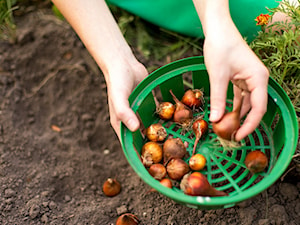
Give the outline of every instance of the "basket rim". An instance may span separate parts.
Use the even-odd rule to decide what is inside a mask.
[[[135,163],[140,159],[135,151],[128,151],[128,149],[133,142],[133,135],[121,121],[121,128],[120,126],[121,136],[121,143],[123,151],[129,163],[134,170],[143,180],[147,184],[161,193],[175,201],[191,206],[222,206],[225,208],[229,207],[237,203],[253,197],[266,189],[274,183],[282,174],[288,166],[296,149],[298,137],[298,126],[296,113],[292,104],[292,103],[287,94],[279,84],[270,76],[268,87],[268,94],[279,104],[276,104],[280,109],[287,113],[283,113],[284,126],[287,128],[286,121],[290,121],[293,125],[288,127],[289,133],[285,132],[285,136],[286,140],[294,140],[286,143],[283,147],[282,151],[288,152],[290,154],[281,154],[278,158],[276,163],[272,170],[272,176],[268,176],[264,177],[263,181],[255,185],[255,188],[249,188],[236,195],[223,197],[198,197],[185,195],[184,193],[172,190],[163,186],[149,174],[145,172],[146,170],[142,163]],[[195,65],[200,66],[205,69],[204,60],[204,56],[193,56],[174,61],[157,69],[151,73],[135,88],[129,98],[130,105],[135,113],[141,101],[143,100],[139,99],[141,91],[154,82],[161,74],[168,73],[180,68],[184,70],[184,67],[188,68]]]

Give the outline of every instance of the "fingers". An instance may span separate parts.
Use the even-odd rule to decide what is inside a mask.
[[[133,132],[137,130],[138,129],[140,125],[139,121],[133,111],[129,108],[124,108],[122,111],[121,115],[120,113],[119,116],[120,120],[125,124],[127,128]]]
[[[240,118],[243,118],[249,111],[251,107],[250,100],[250,93],[248,91],[244,91],[240,89],[240,88],[235,85],[234,86],[234,98],[233,103],[234,107],[241,101],[242,95],[242,91],[244,97],[242,106],[240,114]]]
[[[251,110],[247,116],[246,119],[243,124],[237,132],[235,138],[236,141],[239,141],[246,137],[246,136],[254,131],[259,124],[262,118],[266,111],[267,107],[267,99],[268,95],[267,94],[267,90],[264,88],[257,88],[252,91],[251,96],[251,100],[252,106]]]
[[[110,121],[113,128],[118,136],[118,137],[121,141],[120,132],[120,122],[122,121],[129,130],[133,132],[137,130],[139,128],[140,124],[140,123],[137,117],[130,107],[127,99],[121,100],[122,99],[118,100],[115,100],[113,104],[111,100],[109,100]]]
[[[209,118],[211,122],[216,122],[221,119],[225,111],[226,100],[227,96],[227,92],[228,84],[229,80],[224,77],[226,76],[219,76],[215,77],[211,75],[210,76],[210,85],[211,83],[210,92],[210,118]]]

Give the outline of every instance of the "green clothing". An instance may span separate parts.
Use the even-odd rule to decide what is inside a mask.
[[[117,6],[142,18],[160,27],[192,37],[199,37],[203,38],[203,33],[200,21],[192,0],[107,0],[107,2]],[[248,41],[253,40],[255,36],[260,29],[256,24],[255,18],[262,13],[268,13],[267,8],[274,8],[278,6],[278,1],[274,0],[230,0],[229,3],[231,15],[233,20],[243,37],[246,37]]]

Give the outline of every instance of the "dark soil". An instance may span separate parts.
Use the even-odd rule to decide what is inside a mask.
[[[197,210],[178,204],[157,192],[148,192],[149,188],[133,170],[125,158],[118,139],[110,125],[108,111],[105,81],[100,71],[76,35],[67,23],[53,16],[51,10],[42,9],[29,12],[16,18],[17,26],[17,43],[0,42],[0,224],[52,224],[114,224],[119,215],[128,212],[135,214],[144,225],[157,224],[207,224],[224,225],[228,224],[245,225],[281,224],[297,225],[300,220],[300,189],[299,170],[290,166],[291,170],[283,179],[278,181],[264,192],[229,209],[209,210]],[[114,197],[106,197],[102,191],[102,185],[108,177],[116,177],[122,185],[122,192]],[[151,66],[151,62],[147,62],[141,55],[140,60]]]

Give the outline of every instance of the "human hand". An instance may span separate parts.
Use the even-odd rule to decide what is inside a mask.
[[[110,119],[111,124],[116,133],[120,140],[120,123],[121,121],[126,125],[129,130],[134,131],[138,129],[140,125],[140,123],[136,115],[131,109],[129,105],[128,98],[133,90],[148,74],[147,70],[143,65],[138,62],[134,62],[131,64],[128,62],[120,63],[114,67],[109,71],[109,75],[106,81],[107,85],[108,98]]]
[[[234,105],[240,100],[242,91],[248,94],[244,97],[241,115],[243,115],[251,108],[244,122],[235,135],[235,140],[239,141],[252,132],[259,124],[267,108],[267,89],[269,73],[268,70],[243,39],[231,18],[228,0],[193,0],[196,9],[200,19],[205,37],[204,50],[204,56],[205,62],[209,76],[211,91],[210,95],[211,105],[211,111],[210,118],[211,122],[216,122],[221,119],[224,114],[227,91],[229,80],[235,84],[234,93]]]
[[[247,94],[244,98],[241,114],[243,116],[251,109],[244,122],[235,135],[235,140],[239,141],[252,132],[259,124],[267,108],[267,89],[269,73],[267,69],[243,39],[236,29],[232,29],[232,33],[230,30],[223,30],[215,31],[213,35],[207,35],[204,45],[204,54],[205,62],[209,75],[211,91],[210,93],[211,109],[210,119],[212,123],[221,119],[225,111],[227,88],[230,80],[234,84],[234,105],[240,100],[242,91]]]
[[[123,35],[109,8],[104,0],[101,1],[97,0],[84,1],[80,0],[76,1],[72,0],[52,0],[72,26],[83,42],[103,72],[107,86],[109,109],[111,124],[120,140],[120,120],[132,131],[138,130],[139,122],[136,116],[129,106],[128,98],[131,93],[137,84],[147,76],[147,71],[143,65],[137,61],[130,47],[123,36]]]

